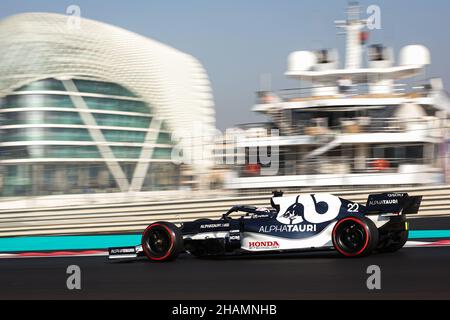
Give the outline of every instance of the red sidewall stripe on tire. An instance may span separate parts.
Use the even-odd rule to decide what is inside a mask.
[[[157,261],[161,261],[167,258],[171,253],[173,249],[174,245],[174,237],[171,230],[166,226],[162,224],[153,224],[146,228],[146,229],[143,234],[145,236],[146,232],[155,227],[162,227],[166,230],[170,237],[171,245],[169,249],[165,255],[161,257],[151,257],[150,254],[147,254],[147,248],[145,244],[144,239],[142,239],[142,245],[144,252],[149,259],[152,260]]]
[[[370,234],[369,233],[367,229],[367,226],[360,220],[356,218],[350,217],[351,218],[346,218],[342,220],[337,223],[333,230],[333,242],[335,242],[336,235],[336,231],[339,226],[344,222],[349,221],[353,221],[362,226],[365,232],[366,236],[366,240],[364,245],[362,249],[356,253],[355,254],[351,254],[344,251],[340,248],[339,249],[338,243],[334,243],[335,249],[339,252],[345,256],[350,257],[355,257],[361,254],[367,247],[369,243]]]

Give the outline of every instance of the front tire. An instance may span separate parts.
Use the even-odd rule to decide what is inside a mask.
[[[147,227],[142,236],[142,247],[145,255],[150,261],[161,262],[170,261],[176,259],[182,249],[183,240],[181,232],[178,227],[171,223],[165,222],[156,222]]]
[[[334,247],[342,256],[350,258],[359,257],[364,257],[370,255],[376,247],[378,243],[378,236],[379,238],[378,230],[373,221],[365,217],[347,217],[338,221],[332,232],[332,239]]]

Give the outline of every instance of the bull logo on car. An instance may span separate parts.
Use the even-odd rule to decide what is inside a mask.
[[[339,214],[342,203],[341,198],[327,194],[317,194],[315,195],[302,195],[295,197],[275,197],[273,200],[275,204],[279,206],[280,210],[277,219],[281,224],[291,225],[300,224],[304,222],[314,224],[318,224],[334,220]]]
[[[289,207],[285,213],[281,215],[278,219],[282,223],[291,225],[294,224],[299,224],[303,222],[304,221],[303,216],[303,205],[299,204],[300,203],[295,203]],[[289,223],[285,222],[289,221]]]

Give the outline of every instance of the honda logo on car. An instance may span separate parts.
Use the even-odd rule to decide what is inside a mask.
[[[275,249],[280,247],[279,243],[276,241],[253,241],[249,242],[249,248],[252,249]]]

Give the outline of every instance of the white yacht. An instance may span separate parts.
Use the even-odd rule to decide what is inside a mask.
[[[431,61],[429,49],[420,45],[409,45],[401,49],[396,64],[393,49],[380,45],[369,45],[365,43],[368,35],[367,21],[360,18],[359,6],[351,6],[348,10],[347,20],[335,22],[346,34],[345,66],[341,68],[337,50],[300,51],[289,54],[286,76],[299,81],[301,87],[277,92],[264,91],[258,92],[258,102],[252,109],[269,117],[270,123],[237,126],[245,133],[247,139],[237,144],[241,151],[268,145],[279,148],[279,168],[276,174],[263,174],[264,163],[244,164],[235,167],[234,173],[226,179],[226,188],[244,190],[287,188],[363,187],[436,184],[445,182],[447,174],[447,121],[450,110],[450,101],[440,79],[427,79],[418,84],[416,78],[426,79],[426,69]],[[268,129],[279,129],[279,136],[267,134]]]

